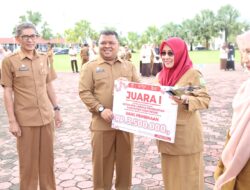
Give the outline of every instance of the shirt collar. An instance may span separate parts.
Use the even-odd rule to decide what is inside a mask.
[[[100,55],[97,59],[99,65],[100,64],[107,63]],[[124,61],[122,59],[117,57],[115,61],[114,60],[114,64],[117,63],[121,63]]]
[[[18,53],[19,55],[21,60],[25,59],[26,58],[31,59],[21,50],[20,49]],[[34,54],[33,59],[38,57],[39,56],[36,50],[34,50]]]

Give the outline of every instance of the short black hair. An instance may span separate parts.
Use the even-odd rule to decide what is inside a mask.
[[[103,35],[114,35],[117,39],[119,42],[119,37],[117,33],[118,32],[116,32],[112,30],[104,30],[100,32],[100,36]]]

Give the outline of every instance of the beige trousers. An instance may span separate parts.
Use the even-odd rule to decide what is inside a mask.
[[[93,151],[92,155],[93,169],[93,174],[94,190],[111,190],[112,186],[112,181],[114,172],[114,168],[116,172],[116,177],[115,184],[116,190],[128,190],[131,188],[132,180],[132,164],[133,142],[133,135],[129,133],[116,130],[113,131],[92,131],[92,147]]]
[[[44,126],[34,127],[21,127],[22,135],[17,138],[17,147],[19,159],[20,181],[20,190],[37,190],[38,186],[38,181],[39,183],[40,190],[56,190],[54,171],[53,141],[54,137],[54,122]]]

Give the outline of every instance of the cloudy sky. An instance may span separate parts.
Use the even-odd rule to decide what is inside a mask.
[[[160,27],[164,24],[169,22],[180,23],[186,19],[191,19],[202,10],[209,9],[215,12],[223,5],[230,4],[236,8],[240,12],[242,20],[250,21],[249,6],[247,5],[245,0],[198,0],[173,0],[171,1],[165,0],[96,0],[20,0],[6,0],[1,4],[0,19],[0,37],[11,37],[13,28],[19,20],[19,16],[25,15],[26,11],[30,10],[34,12],[41,12],[43,21],[47,21],[54,34],[55,33],[62,33],[66,29],[74,26],[75,23],[83,19],[89,21],[95,30],[100,30],[105,26],[111,26],[125,33],[129,31],[140,32],[144,31],[149,26],[153,25]]]

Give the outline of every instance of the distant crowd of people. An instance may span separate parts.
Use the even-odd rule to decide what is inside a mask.
[[[161,71],[162,67],[162,61],[160,55],[159,46],[157,45],[144,44],[141,48],[140,53],[140,64],[139,71],[141,75],[145,77],[156,76],[157,73]]]

